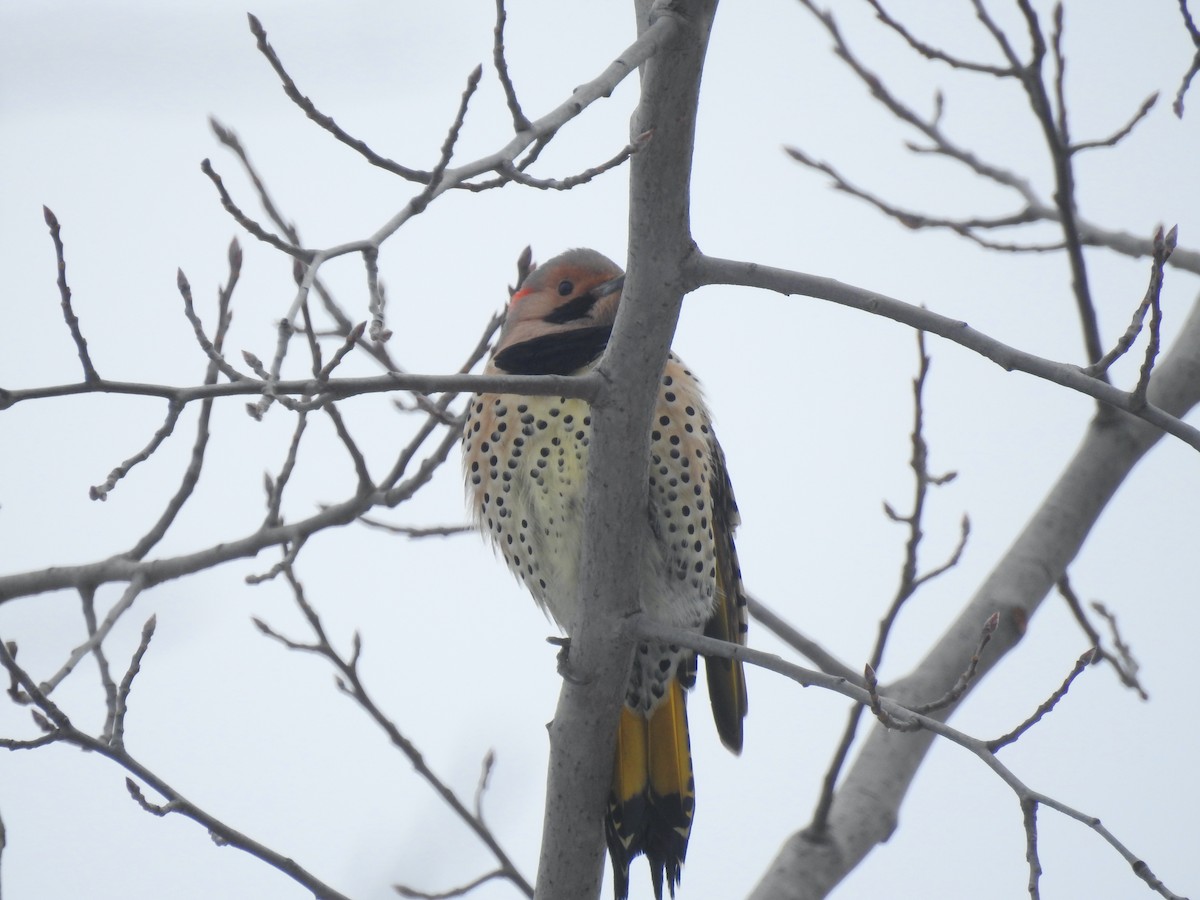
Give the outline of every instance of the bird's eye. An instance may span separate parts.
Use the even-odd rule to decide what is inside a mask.
[[[560,296],[567,296],[573,292],[574,286],[570,280],[564,280],[559,283],[557,290]]]

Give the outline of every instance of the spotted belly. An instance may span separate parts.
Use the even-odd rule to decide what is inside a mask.
[[[578,570],[586,480],[587,450],[590,439],[590,411],[585,401],[557,398],[480,395],[473,398],[465,428],[466,475],[475,517],[511,570],[569,634],[576,618]]]
[[[475,517],[509,567],[569,636],[579,616],[579,572],[591,424],[588,404],[580,400],[488,394],[472,397],[464,432],[465,475]],[[642,555],[641,602],[649,617],[667,624],[699,632],[712,613],[716,597],[714,525],[710,499],[714,441],[697,383],[674,357],[664,371],[651,432],[646,539]],[[694,664],[690,651],[649,641],[637,647],[626,703],[644,712],[656,707],[672,675],[690,685]]]

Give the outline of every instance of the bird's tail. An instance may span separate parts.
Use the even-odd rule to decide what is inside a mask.
[[[668,681],[666,695],[648,717],[625,706],[621,713],[613,781],[606,820],[606,836],[613,868],[616,900],[627,900],[630,862],[644,852],[649,863],[656,899],[661,900],[664,873],[672,897],[679,882],[694,813],[694,785],[684,687],[677,678]]]

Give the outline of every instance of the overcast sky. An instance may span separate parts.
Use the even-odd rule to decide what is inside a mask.
[[[77,382],[78,358],[62,321],[42,203],[61,219],[76,309],[98,370],[109,379],[197,384],[205,370],[174,285],[182,267],[210,328],[229,239],[237,233],[247,253],[228,349],[271,358],[277,321],[293,300],[289,261],[238,230],[198,166],[208,156],[246,209],[254,207],[251,186],[207,128],[210,114],[237,132],[309,247],[369,236],[415,192],[324,134],[286,99],[248,30],[243,6],[226,2],[44,1],[0,6],[0,245],[8,287],[0,312],[0,387]],[[1007,343],[1055,359],[1080,363],[1083,350],[1063,257],[992,255],[949,235],[906,231],[787,159],[781,146],[796,145],[898,203],[934,212],[987,215],[1014,210],[1015,200],[940,161],[904,151],[910,138],[844,69],[812,17],[791,0],[765,0],[719,10],[703,86],[692,204],[696,239],[705,251],[830,276],[959,318]],[[356,898],[389,898],[397,881],[433,891],[464,883],[490,866],[486,855],[359,710],[338,694],[322,661],[285,651],[254,632],[252,614],[299,638],[304,627],[282,584],[244,585],[276,559],[269,554],[148,591],[114,633],[109,658],[126,660],[151,612],[159,628],[130,703],[128,749],[197,803]],[[907,466],[916,342],[908,328],[815,301],[713,287],[687,299],[674,346],[705,383],[744,518],[738,544],[748,587],[852,666],[866,659],[899,575],[905,532],[882,515],[883,501],[904,510],[913,492]],[[536,867],[549,719],[558,693],[550,624],[476,536],[414,542],[352,527],[311,540],[297,570],[341,647],[361,630],[367,687],[438,772],[469,797],[486,751],[498,754],[485,807],[499,839],[532,879]],[[1199,621],[1195,548],[1200,477],[1195,451],[1169,439],[1153,450],[1114,500],[1070,573],[1080,595],[1116,610],[1152,699],[1143,704],[1102,666],[1085,673],[1061,708],[1003,757],[1030,785],[1098,817],[1177,892],[1200,892],[1195,836],[1197,730],[1190,662]],[[902,614],[880,678],[901,677],[941,633],[1028,519],[1073,452],[1094,409],[1092,401],[932,339],[926,417],[932,469],[960,473],[929,504],[924,562],[936,566],[952,550],[964,511],[973,529],[961,566],[923,591]],[[305,891],[182,819],[153,819],[127,799],[123,772],[103,760],[59,747],[0,757],[0,812],[8,831],[0,873],[7,898],[302,897]],[[518,189],[446,196],[389,241],[381,253],[396,357],[411,371],[454,372],[504,299],[523,246],[542,260],[575,245],[625,258],[627,175],[618,170],[568,194]],[[432,166],[470,69],[490,59],[493,3],[275,2],[253,8],[304,93],[379,152],[417,168]],[[101,505],[87,491],[147,441],[165,413],[159,400],[85,397],[24,404],[0,414],[0,574],[96,560],[130,547],[154,519],[185,467],[196,415]],[[848,704],[752,671],[745,753],[734,759],[719,746],[702,696],[691,704],[699,804],[680,898],[745,896],[789,833],[807,822]],[[918,776],[893,837],[847,880],[837,896],[1012,898],[1025,892],[1024,837],[1016,799],[980,762],[954,746],[936,746]],[[1067,8],[1068,93],[1076,138],[1107,136],[1152,92],[1172,97],[1193,53],[1173,1],[1096,0]],[[1197,97],[1181,123],[1164,102],[1119,150],[1079,157],[1080,208],[1089,221],[1143,235],[1178,222],[1182,247],[1200,245]],[[948,132],[1050,194],[1050,167],[1017,88],[920,62],[859,9],[846,9],[845,32],[856,48],[920,111],[944,88]],[[509,12],[511,72],[530,115],[543,114],[600,71],[634,38],[633,14],[624,5],[521,0]],[[217,405],[209,459],[196,497],[154,554],[168,557],[252,532],[262,517],[261,474],[282,464],[293,423],[280,408],[256,424],[237,401]],[[984,738],[1008,731],[1055,688],[1087,643],[1061,601],[1048,599],[1023,642],[970,698],[953,723]],[[1042,813],[1043,897],[1148,897],[1121,859],[1081,824]],[[0,630],[37,678],[48,677],[84,635],[77,597],[63,592],[2,605]],[[566,129],[534,174],[564,177],[610,157],[627,141],[635,78]],[[315,422],[284,511],[294,520],[353,491],[353,470],[325,422]],[[1115,342],[1144,291],[1149,263],[1087,251],[1104,341]],[[417,421],[377,394],[342,404],[375,474],[383,473]],[[925,37],[967,57],[998,60],[965,1],[930,16],[921,2],[889,4]],[[506,144],[512,124],[488,69],[458,148],[463,162]],[[456,459],[393,522],[452,524],[466,519]],[[89,661],[54,695],[78,723],[100,728],[103,698]],[[352,318],[368,318],[361,261],[345,257],[322,270]],[[1167,341],[1198,294],[1194,276],[1171,270],[1163,297]],[[0,736],[33,736],[27,711],[0,704]],[[780,650],[763,628],[751,626],[752,645]],[[515,897],[513,889],[490,884],[476,897]],[[121,594],[111,585],[96,595],[103,610]],[[1121,364],[1115,380],[1130,386],[1135,368]],[[650,894],[638,862],[634,896]]]

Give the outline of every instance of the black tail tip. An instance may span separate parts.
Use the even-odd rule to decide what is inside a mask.
[[[648,857],[651,873],[651,877],[656,900],[663,900],[663,888],[664,874],[670,897],[674,900],[676,888],[679,884],[681,879],[681,867],[678,861],[674,861],[662,859],[652,859]]]

